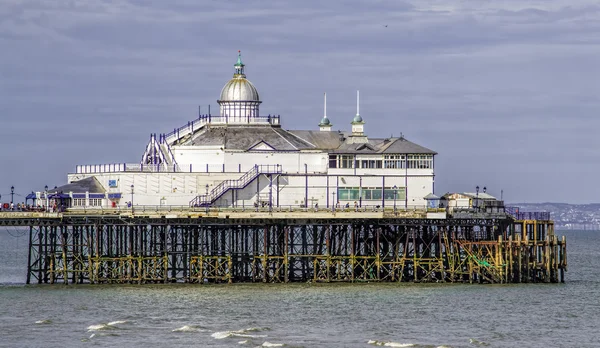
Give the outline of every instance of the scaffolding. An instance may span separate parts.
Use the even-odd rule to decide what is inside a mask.
[[[556,237],[552,220],[517,220],[511,216],[433,219],[421,218],[335,218],[292,218],[280,217],[246,219],[207,217],[82,216],[69,215],[58,218],[2,219],[0,224],[29,226],[29,251],[26,283],[75,284],[134,283],[138,284],[184,282],[188,283],[281,282],[424,282],[483,283],[564,282],[564,274],[567,269],[566,239]]]

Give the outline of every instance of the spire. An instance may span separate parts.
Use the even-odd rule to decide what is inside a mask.
[[[327,101],[326,96],[326,92],[324,92],[324,118],[327,118],[326,105]]]
[[[350,137],[347,138],[350,143],[367,143],[368,139],[364,133],[364,125],[365,123],[360,115],[359,106],[359,92],[357,89],[357,100],[356,104],[357,108],[357,112],[351,123],[352,127],[352,133]]]
[[[330,121],[327,116],[326,108],[326,104],[327,100],[326,97],[326,93],[324,93],[324,115],[319,125],[321,131],[330,131],[332,125],[330,122]]]
[[[236,64],[234,64],[235,74],[234,72],[234,77],[245,77],[244,70],[245,65],[243,63],[241,57],[241,52],[242,51],[238,50],[238,58]]]
[[[353,120],[352,124],[360,123],[364,123],[364,122],[361,116],[360,117],[359,106],[359,92],[357,89],[357,111],[356,115]]]
[[[357,90],[357,115],[360,115],[359,110],[359,90]]]

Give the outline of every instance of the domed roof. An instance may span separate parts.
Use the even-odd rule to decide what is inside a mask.
[[[327,126],[331,125],[330,121],[327,116],[324,116],[321,121],[319,125],[320,126]]]
[[[244,65],[241,59],[241,52],[238,50],[238,58],[236,63],[234,66],[235,71],[232,79],[223,87],[220,98],[220,101],[260,101],[259,95],[257,89],[250,81],[246,79],[246,75],[244,73]]]
[[[220,97],[220,101],[258,101],[260,100],[258,92],[255,86],[248,80],[244,77],[235,77],[228,82],[223,88]]]
[[[362,117],[358,114],[354,117],[353,122],[354,123],[362,123],[363,121]]]

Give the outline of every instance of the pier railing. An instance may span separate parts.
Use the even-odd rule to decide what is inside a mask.
[[[198,163],[194,164],[151,164],[129,163],[113,163],[111,164],[101,164],[79,165],[76,166],[75,174],[92,174],[107,173],[130,172],[161,173],[243,173],[250,170],[254,167],[246,164],[237,163],[225,164]],[[322,166],[307,166],[300,166],[297,170],[288,171],[285,173],[296,174],[322,174],[327,172],[327,168]]]
[[[167,142],[171,143],[179,140],[192,133],[196,130],[208,124],[227,124],[231,123],[240,124],[239,117],[204,115],[200,115],[199,118],[188,122],[187,124],[173,130],[173,131],[163,135]],[[269,115],[265,116],[248,116],[246,124],[261,124],[280,125],[280,115]]]
[[[517,207],[506,207],[505,209],[506,213],[512,216],[517,220],[542,220],[546,221],[551,220],[551,212],[536,212],[522,211]]]

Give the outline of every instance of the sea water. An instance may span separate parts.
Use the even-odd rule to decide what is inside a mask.
[[[25,285],[28,233],[20,229],[0,227],[0,347],[291,347],[600,347],[600,282],[599,231],[569,231],[557,233],[567,235],[569,268],[565,284],[526,284],[502,285],[369,283],[365,284],[238,284],[202,285],[196,284],[136,285]]]

